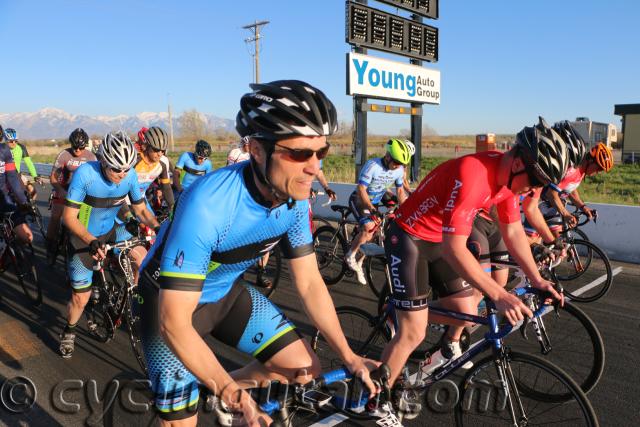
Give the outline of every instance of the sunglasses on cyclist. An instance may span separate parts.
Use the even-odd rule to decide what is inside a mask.
[[[315,154],[319,161],[320,160],[324,159],[327,155],[330,148],[330,144],[326,143],[328,144],[322,148],[318,150],[306,149],[295,149],[284,146],[275,143],[276,146],[285,149],[283,150],[276,150],[276,152],[283,153],[285,157],[292,161],[299,162],[304,162],[309,160]]]
[[[209,158],[205,156],[197,156],[197,159],[202,160],[206,160]]]
[[[123,173],[127,173],[130,169],[130,168],[125,169],[121,169],[110,167],[109,169],[113,172],[117,174]]]
[[[152,151],[156,153],[161,152],[164,154],[166,151],[167,150],[159,149],[154,147],[150,147]]]

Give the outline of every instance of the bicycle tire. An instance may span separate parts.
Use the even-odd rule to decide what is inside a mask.
[[[572,300],[578,302],[593,302],[603,297],[609,290],[613,281],[613,274],[609,259],[605,253],[597,246],[591,242],[586,240],[576,239],[572,243],[568,251],[567,258],[559,265],[554,268],[554,273],[556,277],[561,283],[564,289],[564,293]],[[586,291],[581,291],[584,280],[588,280],[593,285]],[[604,280],[600,279],[602,275],[606,276]],[[579,272],[577,266],[580,263]],[[577,279],[583,279],[578,282]]]
[[[316,255],[319,270],[326,285],[333,285],[339,282],[345,275],[347,268],[344,258],[348,250],[348,246],[344,238],[339,231],[331,226],[324,226],[317,229],[313,235],[314,248]]]
[[[129,341],[136,360],[141,369],[142,374],[146,377],[148,377],[148,372],[142,344],[139,322],[139,318],[133,309],[134,299],[141,298],[135,291],[127,300],[125,311],[125,319],[127,324],[127,328],[129,336]]]
[[[372,358],[378,361],[388,337],[382,338],[383,332],[376,328],[377,318],[369,314],[364,310],[357,307],[349,306],[337,307],[336,312],[343,332],[351,349],[358,355]],[[312,335],[311,346],[314,351],[320,360],[323,372],[339,368],[344,364],[339,357],[328,345],[318,330],[315,330]]]
[[[105,343],[111,340],[115,334],[115,328],[109,312],[109,304],[106,289],[100,285],[98,292],[100,293],[97,301],[91,296],[85,308],[85,316],[87,320],[89,334],[95,339],[100,342]],[[98,286],[95,282],[92,286]]]
[[[376,297],[379,298],[385,288],[389,287],[385,270],[386,266],[386,257],[378,256],[370,256],[365,259],[364,266],[368,286]]]
[[[271,298],[276,290],[279,283],[283,268],[282,261],[282,254],[278,245],[269,252],[269,258],[263,274],[272,282],[270,287],[259,286],[257,283],[257,279],[258,267],[257,263],[253,264],[244,274],[244,279],[253,285],[255,289],[262,293],[267,298]]]
[[[560,309],[558,318],[554,313],[550,312],[543,316],[544,326],[551,342],[551,351],[543,357],[568,373],[582,389],[585,394],[589,393],[598,383],[603,373],[605,364],[605,350],[602,337],[596,325],[591,318],[574,304],[565,301],[564,307]],[[526,341],[514,336],[509,342],[510,347],[531,354],[541,351],[538,341],[532,336]]]
[[[16,277],[27,299],[35,306],[41,305],[43,299],[41,285],[38,279],[37,269],[35,263],[36,258],[32,245],[25,246],[20,244],[12,244],[11,249],[14,254],[13,260]]]
[[[508,410],[512,407],[516,410],[524,409],[517,420],[525,425],[584,426],[595,427],[599,425],[594,409],[585,394],[570,376],[556,366],[542,358],[529,354],[506,350],[501,356],[490,355],[475,363],[474,367],[466,373],[461,385],[462,397],[455,406],[455,417],[457,426],[514,425]],[[558,394],[571,396],[568,400],[561,402],[547,402],[536,399],[537,394],[542,394],[542,388],[551,389],[544,381],[554,381],[553,388],[566,391]],[[509,392],[505,394],[502,388],[501,372],[505,372],[509,377],[506,383]],[[479,398],[478,405],[483,404],[482,408],[474,408],[474,394],[478,394],[479,389],[481,395],[489,398]],[[491,388],[499,389],[494,403],[490,401],[493,393]],[[518,396],[518,402],[511,402],[509,396]],[[539,420],[538,417],[550,417],[550,420]],[[537,393],[532,396],[529,392],[533,390]],[[488,406],[495,404],[492,411]],[[527,413],[528,408],[535,411]]]

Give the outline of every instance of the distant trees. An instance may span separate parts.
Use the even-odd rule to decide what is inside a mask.
[[[181,116],[178,121],[180,128],[180,133],[182,137],[193,139],[195,140],[204,138],[207,133],[206,123],[201,113],[199,113],[196,109],[192,109],[184,112]]]

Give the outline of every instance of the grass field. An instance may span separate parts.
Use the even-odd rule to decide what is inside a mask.
[[[632,205],[640,205],[640,165],[623,165],[617,164],[610,173],[586,178],[579,189],[583,199],[587,202]],[[462,135],[460,136],[437,136],[427,137],[423,140],[420,179],[432,169],[447,159],[473,152],[474,142],[474,135]],[[324,172],[329,182],[355,182],[355,168],[351,150],[350,137],[333,139],[331,153],[324,162]],[[62,149],[51,145],[50,141],[35,141],[26,143],[34,162],[53,163],[56,154]],[[223,166],[226,162],[226,153],[232,146],[231,142],[210,138],[213,151],[211,159],[215,168]],[[383,154],[383,145],[387,137],[370,136],[368,143],[370,158]],[[194,142],[177,140],[173,151],[168,154],[174,165],[182,151],[192,151]],[[514,136],[498,135],[496,141],[509,141]]]

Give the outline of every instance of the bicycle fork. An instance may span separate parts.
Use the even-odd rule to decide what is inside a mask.
[[[544,355],[548,354],[552,349],[551,343],[548,335],[541,315],[540,316],[536,316],[530,321],[533,327],[538,343],[540,344],[541,352]],[[525,298],[525,302],[531,311],[535,312],[538,308],[532,295],[530,295]],[[528,340],[527,336],[526,327],[528,322],[526,320],[520,330],[523,338]]]
[[[519,394],[517,386],[507,355],[502,354],[495,362],[504,395],[509,407],[510,414],[513,427],[526,426],[528,422]]]

